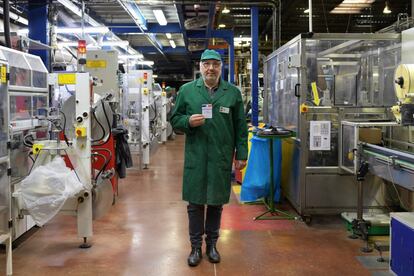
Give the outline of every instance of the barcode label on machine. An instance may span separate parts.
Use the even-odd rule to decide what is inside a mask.
[[[331,144],[331,139],[330,135],[331,131],[331,122],[329,121],[310,121],[310,150],[315,151],[319,150],[323,150],[327,151],[330,150]]]

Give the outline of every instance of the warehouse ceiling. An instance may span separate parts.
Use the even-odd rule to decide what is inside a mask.
[[[235,39],[240,40],[250,37],[250,5],[259,4],[259,51],[265,55],[271,53],[274,48],[272,37],[272,28],[273,4],[277,1],[210,1],[172,1],[146,0],[140,1],[126,0],[85,0],[86,14],[100,24],[107,26],[120,39],[129,41],[129,45],[144,55],[144,59],[154,61],[153,70],[161,77],[174,79],[181,78],[192,78],[193,69],[203,49],[207,47],[218,49],[226,55],[228,46],[224,38],[212,38],[217,30],[222,31],[232,31]],[[345,0],[313,0],[313,32],[334,33],[357,32],[364,33],[375,32],[392,24],[399,19],[399,14],[410,14],[411,8],[411,0],[369,0],[370,4],[360,9],[357,13],[345,14],[335,14],[331,11]],[[280,20],[281,28],[280,42],[276,41],[276,45],[283,44],[300,33],[307,32],[309,16],[305,11],[308,7],[308,0],[281,0],[281,16]],[[63,0],[53,0],[52,4],[56,8],[58,16],[57,25],[62,26],[75,26],[80,24],[80,17],[72,10],[71,5],[81,7],[81,1]],[[10,1],[12,11],[22,17],[27,18],[27,1]],[[157,9],[163,10],[167,22],[167,26],[160,26],[152,11]],[[250,46],[248,41],[236,43],[236,51],[249,52]],[[383,13],[386,3],[391,11],[388,15]],[[171,33],[171,38],[167,38],[167,33]],[[230,13],[222,13],[226,9]],[[171,40],[175,43],[175,47],[171,44]],[[25,24],[17,23],[23,27]]]

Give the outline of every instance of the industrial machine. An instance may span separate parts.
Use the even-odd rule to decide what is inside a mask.
[[[166,119],[167,109],[167,101],[166,96],[159,85],[153,85],[152,70],[131,70],[125,75],[127,87],[123,90],[125,91],[124,100],[124,121],[128,128],[130,135],[128,141],[136,154],[140,156],[141,167],[148,168],[150,161],[150,155],[155,153],[158,147],[159,142],[165,142],[167,137],[167,123]]]
[[[8,64],[4,55],[0,52],[0,114],[1,118],[0,123],[0,244],[4,243],[6,247],[6,271],[7,275],[12,275],[12,228],[11,205],[11,193],[10,186],[9,167],[10,169],[9,158],[8,143],[9,137],[8,116],[9,118],[8,109],[9,104],[8,99],[8,83],[7,79],[8,71]]]
[[[18,190],[21,180],[25,178],[28,174],[31,166],[31,162],[29,154],[30,149],[25,146],[24,142],[27,137],[34,137],[41,140],[47,136],[48,124],[43,118],[47,108],[49,98],[48,94],[49,90],[47,77],[48,73],[46,68],[39,57],[4,47],[0,47],[1,54],[8,61],[9,67],[8,75],[9,73],[8,88],[3,95],[7,95],[9,103],[9,114],[1,122],[8,122],[10,129],[10,156],[11,192]],[[22,216],[19,212],[14,199],[12,202],[13,240],[17,238],[34,226],[35,224],[30,216]],[[4,120],[8,117],[8,121]]]
[[[338,214],[344,211],[355,210],[357,203],[357,188],[355,176],[341,167],[341,149],[344,144],[341,121],[370,122],[394,121],[389,109],[398,101],[393,93],[394,71],[400,62],[401,38],[399,34],[301,34],[277,50],[266,58],[264,71],[265,82],[264,117],[266,122],[274,126],[281,126],[295,132],[297,137],[283,140],[282,188],[286,196],[299,213],[305,220],[310,221],[312,214]],[[383,201],[380,191],[383,181],[364,181],[364,208],[375,208],[383,206]]]
[[[103,148],[102,144],[108,141],[112,122],[112,114],[109,107],[108,99],[102,97],[94,103],[92,89],[92,81],[89,73],[81,73],[64,72],[50,75],[50,82],[53,86],[53,97],[59,105],[49,108],[45,117],[50,122],[48,135],[42,141],[33,137],[29,140],[25,140],[26,145],[31,146],[31,153],[34,157],[31,166],[29,176],[24,179],[20,188],[13,193],[17,202],[15,208],[21,216],[26,217],[29,213],[35,218],[38,225],[42,225],[59,211],[77,217],[78,236],[83,239],[82,248],[90,247],[87,239],[92,236],[92,220],[103,216],[112,205],[113,199],[112,186],[110,180],[114,173],[113,169],[108,168],[109,158],[114,158],[108,149]],[[41,176],[32,177],[35,174],[40,174],[40,167],[54,165],[55,160],[63,156],[65,162],[64,167],[73,169],[74,174],[65,176],[64,191],[68,190],[71,183],[77,182],[82,185],[61,201],[61,187],[45,183],[27,182],[31,177],[32,181]],[[99,159],[103,164],[98,170],[94,169],[94,165]],[[53,209],[48,207],[56,205],[58,198],[63,204]],[[62,169],[56,167],[57,172]]]
[[[101,148],[105,148],[109,151],[101,152],[110,161],[107,165],[107,169],[116,169],[116,162],[115,158],[116,154],[116,135],[124,135],[124,129],[121,124],[120,117],[122,100],[121,93],[121,80],[122,76],[118,68],[118,52],[115,50],[88,50],[86,53],[86,62],[85,71],[89,72],[94,81],[93,91],[94,101],[96,103],[101,99],[105,99],[105,101],[101,101],[101,103],[107,102],[106,107],[101,106],[100,110],[105,115],[110,117],[109,119],[112,125],[104,131],[109,134],[108,140],[104,144],[98,145]],[[118,180],[119,174],[115,173],[111,179],[115,196],[118,190]],[[104,165],[103,160],[99,160],[94,165],[94,169],[99,169]],[[97,135],[102,134],[99,128],[96,127]],[[109,158],[111,154],[114,158]]]

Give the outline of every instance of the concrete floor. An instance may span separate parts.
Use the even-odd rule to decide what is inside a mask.
[[[143,275],[147,276],[174,275],[310,275],[372,275],[357,260],[354,256],[362,255],[359,250],[362,243],[358,240],[349,240],[342,224],[336,219],[325,219],[316,223],[310,227],[299,221],[253,221],[251,218],[261,213],[265,207],[258,205],[240,205],[233,196],[230,204],[224,207],[221,236],[218,247],[223,259],[220,264],[213,265],[204,258],[201,264],[194,268],[188,267],[186,261],[190,248],[187,231],[186,203],[181,200],[181,183],[183,160],[183,136],[177,136],[176,140],[159,147],[158,151],[152,159],[150,169],[141,172],[135,169],[129,170],[127,179],[121,180],[119,187],[119,196],[116,203],[108,214],[102,219],[94,221],[94,235],[92,239],[93,246],[89,249],[78,249],[81,240],[77,238],[75,218],[61,215],[57,216],[45,226],[34,233],[13,251],[13,261],[14,275],[78,275]],[[4,275],[5,255],[0,253],[0,275]]]

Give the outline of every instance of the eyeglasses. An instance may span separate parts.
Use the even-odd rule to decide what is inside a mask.
[[[211,63],[213,62],[202,62],[202,65],[204,69],[208,69],[212,66],[214,69],[218,69],[221,65],[221,63],[219,62]]]

